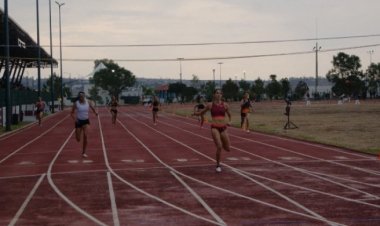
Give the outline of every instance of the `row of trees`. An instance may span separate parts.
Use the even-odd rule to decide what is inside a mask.
[[[341,52],[334,56],[332,61],[333,67],[326,75],[328,81],[333,82],[332,91],[335,96],[360,96],[365,98],[368,92],[371,98],[375,96],[377,91],[380,86],[380,63],[372,63],[366,71],[362,71],[359,57]],[[251,83],[244,80],[235,83],[232,79],[227,80],[221,88],[226,99],[233,100],[237,100],[241,99],[244,92],[248,91],[259,100],[265,96],[270,99],[280,99],[291,96],[294,99],[299,99],[304,97],[310,91],[308,86],[304,81],[300,80],[294,89],[291,86],[288,79],[284,78],[278,81],[276,75],[272,74],[269,81],[265,82],[259,78]],[[89,94],[96,100],[101,100],[98,94],[100,88],[107,91],[111,97],[113,95],[119,97],[124,88],[133,86],[136,81],[135,75],[127,69],[121,67],[111,60],[105,59],[94,61],[96,67],[101,63],[105,64],[106,68],[96,72],[90,81],[94,86]],[[197,76],[193,75],[190,87],[180,82],[169,84],[169,92],[173,93],[183,101],[192,101],[195,95],[200,93],[206,96],[207,99],[211,99],[214,90],[216,86],[213,81],[202,83]],[[54,75],[54,88],[55,96],[60,96],[61,79]],[[154,90],[144,87],[144,95],[150,95]],[[43,90],[50,91],[50,80],[44,85]],[[66,86],[64,92],[66,95],[71,91]],[[316,93],[314,97],[318,97]]]
[[[360,58],[354,55],[351,55],[341,52],[334,56],[332,61],[333,67],[327,74],[326,77],[333,85],[331,90],[333,95],[337,97],[344,96],[358,98],[367,98],[367,92],[372,99],[377,95],[377,91],[380,86],[380,63],[372,63],[365,72],[361,70]],[[260,78],[256,79],[252,84],[244,80],[238,82],[234,82],[230,78],[221,88],[226,99],[235,100],[241,99],[244,92],[248,91],[259,100],[265,96],[270,99],[281,99],[286,97],[290,97],[294,100],[301,99],[307,96],[311,95],[315,98],[321,98],[319,93],[311,93],[306,81],[299,81],[294,90],[291,86],[288,79],[284,78],[278,81],[276,75],[272,74],[269,81],[265,84]],[[215,89],[215,84],[211,81],[199,86],[194,86],[198,81],[197,77],[193,75],[192,87],[201,87],[195,90],[183,84],[179,83],[170,84],[169,91],[174,93],[178,96],[184,97],[185,100],[189,100],[193,97],[194,93],[201,93],[205,95],[207,99],[211,99],[213,90]]]

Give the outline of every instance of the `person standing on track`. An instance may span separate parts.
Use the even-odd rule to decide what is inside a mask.
[[[43,101],[41,97],[39,97],[38,100],[35,105],[36,109],[36,119],[38,120],[38,124],[41,126],[42,119],[45,107],[46,106],[44,101]]]
[[[96,116],[98,116],[98,114],[94,108],[93,105],[92,101],[87,100],[85,97],[85,93],[83,92],[79,92],[78,95],[78,99],[74,102],[71,113],[71,117],[73,118],[75,122],[75,127],[76,139],[79,143],[81,140],[82,135],[83,136],[82,153],[82,157],[86,158],[87,157],[86,151],[88,139],[87,134],[88,134],[87,129],[88,125],[90,124],[89,117],[89,111],[90,107],[91,109]]]
[[[154,125],[157,125],[157,120],[158,116],[157,114],[159,110],[160,103],[157,96],[154,96],[153,99],[152,105],[152,109],[153,121]]]
[[[197,103],[198,104],[194,106],[194,114],[199,111],[202,111],[205,107],[204,98],[200,95],[198,95],[196,99]],[[200,123],[200,128],[203,128],[203,126],[205,119],[204,115],[202,115],[204,114],[200,115],[198,119]]]
[[[252,107],[252,104],[249,98],[249,93],[247,92],[245,92],[240,104],[241,108],[241,128],[248,133],[250,132],[249,127],[249,113]]]
[[[113,95],[111,100],[109,104],[110,108],[110,110],[112,117],[112,123],[115,124],[116,122],[117,115],[118,111],[117,109],[118,105],[118,100],[117,102],[116,96]]]
[[[229,152],[230,150],[230,142],[229,137],[227,132],[227,128],[231,123],[231,116],[228,104],[222,101],[222,93],[220,89],[215,89],[212,103],[208,103],[205,108],[201,111],[195,113],[195,115],[202,115],[209,111],[211,112],[212,121],[211,124],[211,129],[212,137],[217,148],[216,153],[216,172],[221,172],[222,170],[220,165],[221,153],[222,149]],[[226,113],[228,117],[228,121],[226,124],[225,117]]]

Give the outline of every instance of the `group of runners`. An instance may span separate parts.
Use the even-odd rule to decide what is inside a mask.
[[[228,152],[230,151],[230,141],[228,136],[227,129],[231,124],[231,115],[229,105],[222,99],[222,92],[220,89],[216,89],[213,94],[213,100],[207,104],[202,96],[197,96],[197,104],[194,108],[194,113],[191,115],[199,116],[200,127],[203,128],[205,120],[204,114],[210,110],[211,116],[211,132],[213,140],[216,146],[216,172],[221,172],[221,153],[223,149]],[[93,102],[87,99],[84,92],[79,92],[78,96],[72,107],[70,114],[74,121],[76,139],[78,142],[82,142],[82,157],[86,158],[88,156],[86,152],[88,140],[88,133],[87,128],[90,123],[89,118],[89,114],[90,108],[97,117],[99,113],[95,110]],[[245,132],[249,132],[249,124],[248,115],[252,107],[252,103],[249,98],[249,94],[247,91],[240,102],[241,112],[241,127]],[[118,112],[117,108],[119,105],[116,96],[112,96],[111,100],[108,104],[109,110],[112,116],[112,123],[116,125],[117,116]],[[157,97],[155,95],[151,104],[153,124],[157,126],[158,113],[161,105]],[[42,114],[45,104],[40,97],[39,100],[36,104],[36,115],[39,125],[41,125]],[[228,120],[225,119],[227,115]]]

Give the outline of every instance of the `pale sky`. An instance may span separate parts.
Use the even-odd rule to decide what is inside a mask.
[[[129,45],[215,43],[246,42],[356,36],[361,35],[380,35],[378,23],[380,19],[380,1],[375,0],[193,0],[58,0],[66,5],[61,7],[62,19],[63,77],[86,77],[93,69],[95,59],[111,58],[121,66],[129,70],[138,77],[179,79],[180,63],[174,59],[182,58],[182,79],[191,79],[193,74],[198,76],[201,80],[211,80],[215,68],[215,78],[220,79],[220,61],[222,79],[242,79],[245,72],[247,81],[259,78],[268,79],[270,74],[276,74],[278,78],[290,77],[315,76],[315,53],[297,55],[256,57],[237,59],[187,61],[191,58],[235,57],[312,51],[316,44],[316,40],[296,42],[257,43],[234,45],[215,45],[120,47],[83,47],[83,45]],[[9,16],[35,40],[37,40],[36,21],[36,0],[8,0]],[[319,40],[318,45],[324,50],[380,44],[380,36],[365,38],[355,38],[332,40]],[[50,54],[49,17],[49,0],[39,0],[40,18],[40,41],[46,51]],[[360,56],[363,71],[367,68],[371,58],[374,63],[380,62],[380,47],[376,46],[341,51]],[[57,4],[52,0],[52,23],[53,45],[53,57],[59,61],[59,20]],[[332,68],[332,58],[337,52],[319,52],[319,76],[324,77],[328,70]],[[150,61],[136,62],[124,60],[140,60],[163,59],[171,59],[175,61]],[[44,77],[49,76],[50,68],[42,72]],[[36,75],[37,69],[28,71],[28,75]],[[59,75],[59,67],[53,70]],[[83,58],[91,61],[76,61]],[[68,47],[74,45],[79,47]]]

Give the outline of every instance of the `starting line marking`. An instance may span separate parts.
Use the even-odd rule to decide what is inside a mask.
[[[138,159],[134,160],[128,159],[124,159],[126,160],[121,160],[122,162],[131,163],[135,162],[140,163],[146,162],[142,159]]]
[[[34,165],[35,163],[31,161],[23,161],[19,163],[17,164],[19,165]]]

